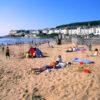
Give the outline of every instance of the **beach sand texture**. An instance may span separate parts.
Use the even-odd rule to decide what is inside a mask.
[[[55,46],[54,48],[49,48],[47,44],[42,44],[39,48],[49,57],[42,58],[38,58],[30,59],[26,58],[22,59],[18,57],[21,56],[18,54],[21,54],[29,49],[29,45],[28,44],[24,44],[24,45],[15,46],[15,45],[10,46],[10,51],[12,52],[11,59],[7,59],[5,58],[5,54],[0,51],[0,100],[100,100],[100,57],[87,57],[87,54],[91,54],[90,51],[87,51],[83,53],[79,52],[68,53],[64,52],[72,45],[70,44],[56,45]],[[83,72],[79,72],[78,68],[79,69],[82,65],[81,65],[78,63],[73,62],[73,63],[70,67],[57,70],[58,69],[53,70],[50,72],[45,71],[38,75],[34,74],[34,72],[30,69],[33,68],[37,68],[49,63],[55,60],[59,54],[62,55],[63,60],[64,62],[73,60],[72,59],[72,58],[77,57],[85,59],[87,59],[95,61],[95,64],[89,65],[87,65],[85,66],[91,69],[91,74],[87,74]],[[100,45],[95,45],[94,44],[93,49],[97,47],[99,50],[100,52]]]

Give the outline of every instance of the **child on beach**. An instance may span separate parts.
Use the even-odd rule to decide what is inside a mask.
[[[6,49],[6,58],[8,58],[9,57],[10,59],[10,51],[8,46]]]
[[[60,63],[62,63],[62,59],[61,55],[58,55],[57,59],[56,60],[57,64]]]
[[[96,48],[91,56],[99,56],[100,54],[98,49]]]
[[[92,53],[91,55],[87,55],[87,57],[91,57],[89,56],[93,57],[100,56],[99,50],[96,48],[95,49]]]

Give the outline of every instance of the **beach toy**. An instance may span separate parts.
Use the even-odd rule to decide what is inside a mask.
[[[84,69],[83,72],[87,74],[91,73],[92,72],[88,69]]]
[[[80,64],[81,65],[83,65],[85,63],[81,61]]]

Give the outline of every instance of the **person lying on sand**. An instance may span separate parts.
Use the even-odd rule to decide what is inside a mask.
[[[40,68],[33,68],[30,70],[34,70],[36,72],[40,72],[40,73],[48,69],[52,69],[56,67],[57,63],[58,62],[52,62],[48,65],[46,65]]]
[[[67,52],[73,52],[73,48],[71,47],[67,50],[65,51]]]
[[[74,47],[70,47],[67,51],[66,49],[66,52],[74,52],[78,51],[78,48]]]
[[[71,64],[71,62],[67,62],[65,63],[61,62],[57,64],[57,62],[52,62],[48,65],[46,65],[40,68],[32,68],[31,71],[34,71],[36,73],[40,73],[46,70],[57,69],[63,68],[67,66],[68,68]]]

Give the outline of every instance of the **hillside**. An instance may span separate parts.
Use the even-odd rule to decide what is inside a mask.
[[[76,28],[81,26],[82,27],[87,27],[96,26],[100,25],[100,20],[96,20],[98,21],[91,21],[83,22],[79,22],[67,24],[57,26],[56,28],[66,28],[64,27],[71,28]]]

